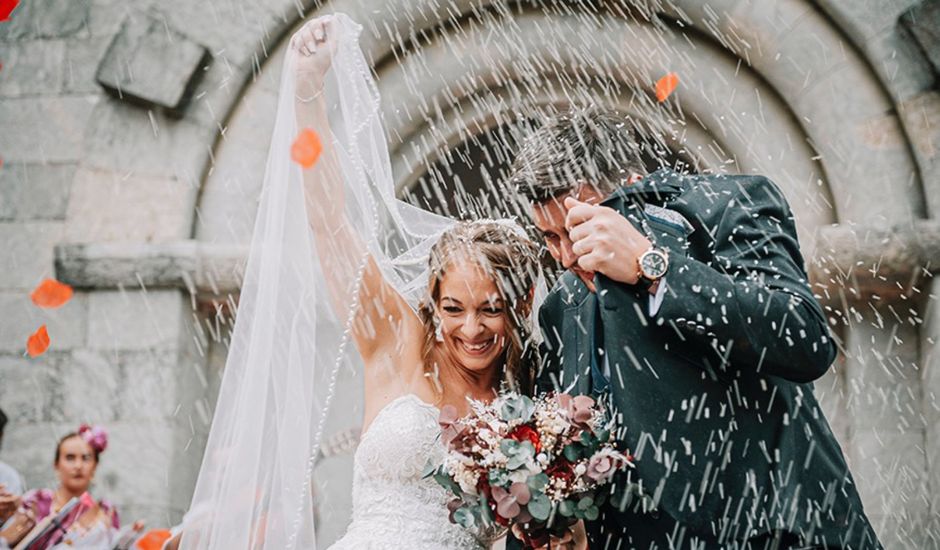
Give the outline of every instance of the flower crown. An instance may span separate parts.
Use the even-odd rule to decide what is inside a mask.
[[[108,443],[108,434],[104,427],[97,425],[92,426],[87,424],[82,424],[79,428],[77,434],[84,440],[98,453],[102,453],[106,450]]]

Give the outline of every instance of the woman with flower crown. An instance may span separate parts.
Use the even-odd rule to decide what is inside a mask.
[[[38,489],[27,492],[23,497],[22,505],[15,518],[10,521],[14,524],[31,523],[41,524],[48,516],[56,514],[74,498],[80,501],[61,523],[61,527],[32,542],[30,546],[36,550],[78,548],[93,550],[109,550],[113,547],[120,524],[118,513],[115,507],[104,499],[96,501],[87,495],[102,453],[106,450],[108,442],[107,433],[103,427],[83,424],[78,430],[62,437],[57,444],[53,465],[60,484],[54,489]],[[26,533],[20,528],[21,539]],[[17,543],[19,539],[7,542]]]

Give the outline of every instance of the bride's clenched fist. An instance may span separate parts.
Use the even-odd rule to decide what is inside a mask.
[[[336,26],[332,16],[327,15],[315,18],[305,23],[290,39],[290,49],[294,51],[297,57],[295,68],[296,72],[297,99],[303,100],[311,98],[322,90],[324,77],[330,67],[332,55],[335,51],[336,43]]]

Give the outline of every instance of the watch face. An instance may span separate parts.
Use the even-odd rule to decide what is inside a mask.
[[[657,279],[663,276],[667,269],[667,261],[665,256],[663,253],[654,250],[647,253],[642,257],[641,262],[642,269],[646,277],[652,279]]]

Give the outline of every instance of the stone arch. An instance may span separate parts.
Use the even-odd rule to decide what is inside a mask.
[[[674,118],[659,122],[663,128],[674,127],[680,113],[687,132],[675,145],[690,148],[690,156],[712,144],[735,163],[735,170],[768,174],[784,189],[795,209],[807,257],[826,255],[815,243],[820,228],[836,222],[847,224],[875,220],[892,225],[909,225],[925,215],[925,194],[916,155],[890,94],[866,58],[855,46],[846,46],[842,31],[812,2],[751,3],[722,0],[707,7],[692,0],[679,1],[659,14],[672,20],[666,28],[614,15],[599,29],[581,20],[529,11],[513,15],[513,34],[488,35],[486,25],[447,34],[451,17],[460,20],[475,9],[471,1],[452,1],[450,11],[396,1],[369,13],[355,3],[335,0],[327,8],[367,17],[362,45],[377,72],[390,136],[395,178],[403,187],[412,184],[438,156],[438,152],[498,127],[523,109],[535,110],[564,100],[549,91],[529,89],[528,101],[519,101],[518,83],[561,73],[587,59],[608,59],[623,70],[592,76],[616,80],[626,91],[607,102],[639,117]],[[226,141],[219,144],[204,183],[194,235],[200,242],[236,242],[250,230],[256,190],[245,176],[263,170],[263,152],[247,150],[264,130],[265,114],[273,109],[274,88],[280,52],[267,60],[260,82],[250,85],[228,116]],[[893,380],[871,380],[869,372],[876,367],[863,357],[865,341],[879,336],[854,324],[845,329],[846,365],[825,384],[832,387],[827,408],[837,413],[836,428],[860,476],[873,484],[864,494],[870,511],[884,535],[904,540],[919,529],[927,514],[891,495],[892,478],[874,482],[876,466],[891,452],[854,414],[871,391],[849,390],[859,383],[893,384],[890,393],[920,395],[919,387]],[[677,111],[655,112],[648,103],[637,109],[634,92],[647,95],[653,82],[667,70],[679,70],[683,82]],[[877,425],[891,440],[922,449],[924,429],[899,430],[905,419],[891,414]],[[899,477],[921,479],[927,474],[923,453],[911,453],[894,463]],[[626,54],[612,59],[602,46],[622,36],[648,38]],[[556,60],[555,70],[526,72],[543,54]],[[412,26],[416,31],[405,56],[396,36]],[[721,169],[722,158],[699,158],[706,168]],[[242,195],[238,203],[225,196],[226,181]],[[459,41],[462,64],[453,63],[452,41]],[[219,224],[227,218],[242,223],[235,232]],[[424,110],[399,117],[401,109],[424,104]],[[474,68],[474,86],[464,85],[467,66]],[[917,328],[906,331],[903,338],[916,346]],[[421,40],[419,33],[436,29],[435,39]],[[557,30],[552,44],[538,41],[553,30]],[[483,89],[490,102],[472,103]],[[867,290],[855,299],[863,304]]]

